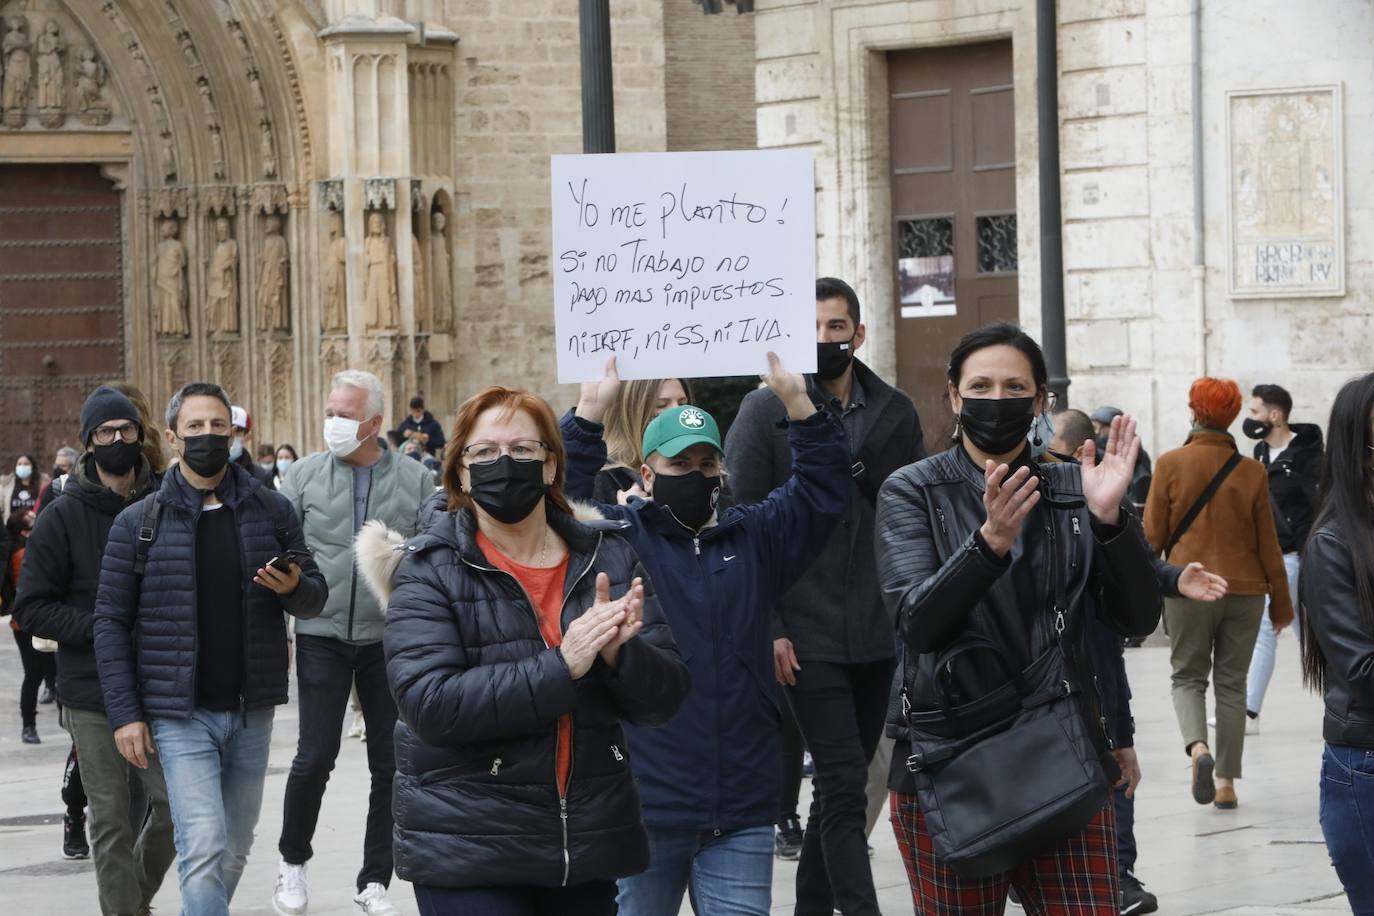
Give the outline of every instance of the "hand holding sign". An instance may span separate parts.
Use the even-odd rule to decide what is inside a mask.
[[[598,381],[582,382],[579,401],[575,411],[576,416],[594,423],[602,423],[606,412],[615,401],[620,385],[620,381],[616,364],[616,359],[613,355],[606,361],[603,378]]]
[[[769,372],[761,376],[762,380],[787,408],[790,420],[795,421],[805,420],[817,411],[808,394],[804,378],[800,375],[788,373],[784,368],[777,354],[770,351],[767,355],[769,367]]]
[[[814,169],[810,150],[652,153],[552,157],[553,262],[559,381],[573,384],[597,377],[608,356],[617,356],[620,377],[628,379],[753,374],[771,349],[801,372],[814,370]]]

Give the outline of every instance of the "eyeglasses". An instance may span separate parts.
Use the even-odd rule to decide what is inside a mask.
[[[139,438],[139,427],[132,423],[126,423],[117,427],[102,426],[93,431],[92,439],[95,444],[103,446],[113,444],[117,438],[127,443],[136,442]]]
[[[520,439],[505,445],[490,441],[481,441],[470,444],[463,448],[461,454],[468,462],[468,466],[491,464],[499,459],[504,453],[519,462],[543,461],[547,454],[547,446],[543,441],[532,439]]]

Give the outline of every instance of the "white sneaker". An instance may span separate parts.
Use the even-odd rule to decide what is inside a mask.
[[[273,909],[278,916],[304,916],[308,910],[308,888],[305,865],[293,865],[282,860],[279,865],[279,876],[273,898]]]
[[[1246,727],[1244,733],[1248,736],[1260,735],[1260,725],[1258,716],[1252,718],[1247,715]]]
[[[381,883],[373,882],[366,885],[364,889],[353,898],[354,906],[354,913],[363,916],[399,916],[399,910],[392,904],[387,895],[387,890]]]
[[[348,737],[353,738],[359,738],[364,734],[365,726],[365,721],[361,710],[354,709],[352,723],[347,733]]]

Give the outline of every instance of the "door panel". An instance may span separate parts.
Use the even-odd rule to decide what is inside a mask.
[[[930,449],[944,447],[953,425],[945,393],[945,369],[950,351],[963,334],[986,323],[1017,320],[1015,143],[1011,41],[893,52],[888,56],[894,257],[898,383],[918,404]]]
[[[0,167],[0,467],[6,467],[17,453],[30,451],[44,468],[59,445],[79,446],[79,413],[85,398],[98,383],[123,376],[124,326],[120,195],[94,165],[4,165]]]

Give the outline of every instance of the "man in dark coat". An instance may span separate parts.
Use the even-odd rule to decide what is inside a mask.
[[[226,915],[250,850],[265,781],[274,707],[288,701],[287,636],[283,611],[305,619],[321,612],[328,587],[306,548],[300,524],[286,497],[264,488],[249,472],[229,462],[231,419],[229,399],[218,385],[198,382],[185,385],[168,403],[166,438],[180,459],[154,495],[120,512],[111,529],[102,564],[95,610],[95,650],[106,713],[121,755],[144,770],[154,750],[163,767],[176,830],[181,897],[186,913]]]
[[[410,413],[399,425],[397,431],[404,440],[414,439],[419,442],[425,454],[432,457],[442,454],[445,442],[442,426],[425,407],[423,399],[417,396],[412,398],[409,404]]]
[[[842,911],[850,916],[867,916],[878,912],[866,841],[866,793],[868,769],[881,738],[886,703],[895,663],[895,628],[878,589],[874,540],[876,491],[894,470],[925,457],[921,425],[912,401],[853,357],[865,338],[857,294],[842,280],[821,277],[816,284],[818,369],[806,382],[813,404],[828,411],[848,432],[851,455],[849,508],[819,557],[777,605],[774,616],[775,666],[815,765],[814,795],[797,874],[797,916]],[[726,460],[737,501],[745,504],[762,500],[792,474],[792,457],[785,425],[786,408],[770,390],[760,388],[746,396],[726,441]]]
[[[146,769],[135,768],[118,753],[105,711],[95,657],[93,623],[101,561],[112,524],[123,508],[141,501],[157,484],[143,451],[144,431],[136,408],[126,396],[104,385],[90,394],[82,409],[82,441],[85,449],[36,523],[28,542],[15,615],[27,633],[57,641],[58,693],[63,709],[63,721],[75,742],[91,818],[91,833],[100,909],[106,915],[145,912],[174,857],[173,829],[164,774],[157,757],[150,757]],[[66,816],[63,831],[70,838],[84,826]]]

